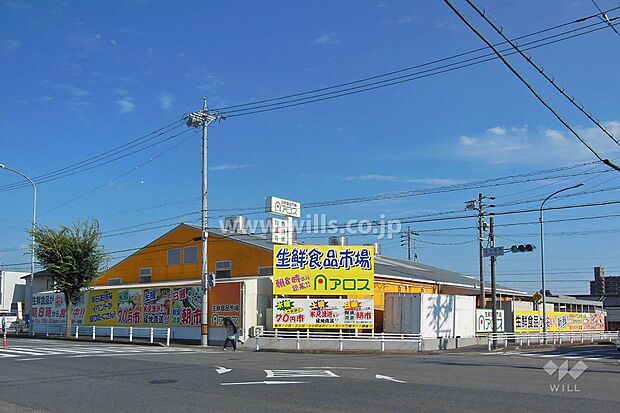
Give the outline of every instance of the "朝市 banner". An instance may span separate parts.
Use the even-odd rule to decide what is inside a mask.
[[[603,331],[605,328],[605,316],[601,313],[586,313],[564,312],[547,312],[547,331],[552,332],[591,331]],[[538,332],[543,331],[542,316],[542,312],[534,311],[514,311],[514,332]]]
[[[355,295],[370,296],[374,294],[374,248],[370,246],[336,246],[298,245],[274,246],[273,265],[273,296],[288,295]]]
[[[307,329],[314,328],[327,329],[372,329],[374,325],[374,299],[347,299],[325,298],[305,299],[289,298],[274,299],[273,308],[273,329],[280,329],[284,328]]]
[[[201,323],[201,315],[202,295],[200,286],[175,286],[177,287],[111,288],[103,290],[88,290],[83,293],[81,301],[73,306],[73,317],[72,321],[74,325],[117,326],[174,327],[199,327]],[[230,317],[237,322],[240,318],[240,283],[222,283],[209,290],[211,326],[221,326],[224,317]],[[36,294],[33,298],[33,322],[41,324],[58,324],[65,323],[66,308],[63,294],[56,292]]]

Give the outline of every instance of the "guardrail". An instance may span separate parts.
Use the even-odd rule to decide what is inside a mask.
[[[490,352],[493,348],[493,344],[498,345],[503,345],[504,349],[510,343],[521,346],[526,345],[560,344],[567,343],[580,343],[609,340],[607,341],[614,341],[618,339],[618,331],[584,331],[582,332],[545,332],[522,333],[491,333],[488,337],[488,349]]]
[[[302,342],[338,342],[338,351],[344,351],[347,343],[360,342],[376,342],[377,346],[382,352],[385,351],[386,343],[395,342],[407,342],[417,345],[417,350],[421,352],[422,346],[422,337],[418,334],[380,333],[331,332],[295,331],[264,331],[263,333],[254,337],[257,352],[261,349],[261,339],[277,339],[287,341],[295,340],[295,350],[300,351]]]
[[[155,340],[160,340],[165,341],[166,346],[170,346],[171,332],[171,328],[135,327],[107,326],[88,326],[80,325],[72,327],[72,336],[76,338],[90,338],[94,340],[98,338],[109,338],[110,341],[114,341],[119,338],[128,338],[131,343],[136,339],[144,339],[154,344]],[[32,324],[34,335],[43,334],[47,336],[64,336],[66,331],[66,325],[62,324]]]

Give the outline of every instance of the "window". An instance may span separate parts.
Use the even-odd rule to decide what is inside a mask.
[[[152,273],[151,268],[141,268],[140,271],[140,283],[150,283],[151,281],[151,277]]]
[[[168,265],[179,265],[181,262],[181,249],[177,248],[178,249],[169,249],[168,252],[168,257],[167,261]]]
[[[122,279],[120,278],[110,278],[108,281],[108,285],[121,285],[122,283]]]
[[[54,279],[50,277],[49,276],[46,280],[46,289],[49,291],[54,289]]]
[[[197,263],[197,260],[198,248],[194,246],[190,247],[185,247],[183,253],[183,263],[186,264],[193,264]]]
[[[269,276],[273,275],[273,267],[271,266],[266,266],[264,267],[259,267],[258,270],[258,275],[261,276]]]
[[[231,278],[232,276],[232,263],[229,259],[228,261],[216,261],[215,265],[216,267],[216,278]]]

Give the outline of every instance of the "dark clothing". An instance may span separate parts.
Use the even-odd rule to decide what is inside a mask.
[[[236,350],[236,339],[234,338],[227,337],[225,341],[224,346],[223,348],[226,349],[229,341],[232,344],[233,350],[237,351]]]
[[[236,326],[233,321],[229,318],[225,318],[224,321],[224,325],[226,328],[226,339],[224,345],[224,351],[227,347],[229,340],[231,343],[234,351],[235,349],[236,351],[236,335],[238,331],[237,327]]]

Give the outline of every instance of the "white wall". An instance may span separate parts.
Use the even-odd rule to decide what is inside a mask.
[[[465,296],[434,294],[407,294],[387,293],[385,299],[384,324],[385,332],[420,334],[426,338],[434,338],[471,337],[475,337],[475,296]]]
[[[5,271],[0,271],[0,310],[5,311],[10,311],[11,307],[11,303],[20,302],[25,302],[25,291],[26,281],[20,278],[30,273],[23,272]]]

